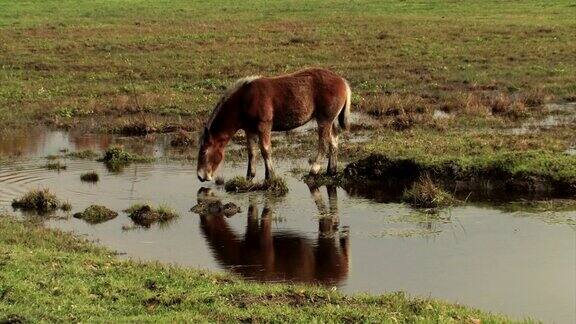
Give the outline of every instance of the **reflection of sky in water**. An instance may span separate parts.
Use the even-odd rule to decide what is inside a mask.
[[[237,273],[268,280],[292,277],[300,269],[305,280],[331,278],[327,283],[337,285],[346,292],[364,291],[378,293],[402,290],[414,295],[435,297],[521,317],[530,316],[548,321],[574,322],[576,297],[576,238],[574,228],[566,224],[548,224],[540,219],[543,215],[530,216],[522,212],[506,213],[496,209],[471,206],[458,207],[444,213],[440,219],[427,219],[400,204],[379,204],[363,198],[352,198],[340,188],[331,204],[325,186],[315,193],[315,201],[308,186],[286,172],[294,166],[287,162],[280,165],[290,187],[289,195],[273,202],[258,194],[229,195],[211,184],[207,185],[224,202],[233,201],[243,209],[239,215],[218,220],[228,227],[224,234],[208,235],[201,227],[201,217],[188,211],[195,203],[200,184],[196,179],[194,162],[131,165],[118,175],[109,174],[101,164],[93,161],[67,160],[68,170],[58,173],[40,168],[45,159],[35,158],[17,164],[3,165],[0,169],[0,209],[11,210],[9,202],[31,188],[48,187],[63,199],[72,202],[75,212],[95,203],[120,211],[137,202],[165,203],[179,211],[180,217],[166,226],[122,231],[122,225],[131,224],[125,213],[109,222],[93,226],[75,218],[47,221],[48,226],[85,234],[104,245],[138,259],[162,261],[211,270],[230,269]],[[76,137],[57,132],[45,134],[35,146],[33,155],[56,154],[61,148],[82,149],[99,149],[112,142],[123,141],[108,137]],[[330,240],[323,239],[319,232],[321,225],[319,207],[339,217],[339,224]],[[100,175],[100,182],[93,184],[80,183],[79,174],[95,169]],[[244,163],[236,167],[228,162],[222,171],[226,177],[244,174]],[[141,150],[161,154],[167,139],[161,136],[159,145],[142,144]],[[349,228],[348,249],[345,256],[337,237],[345,228]],[[256,223],[250,223],[248,212],[251,203],[258,208]],[[261,216],[266,203],[269,208],[269,222],[263,222]],[[561,213],[562,217],[576,218],[576,212]],[[263,171],[260,164],[258,171],[261,176]],[[226,239],[215,237],[226,234]],[[305,162],[295,163],[303,167]]]

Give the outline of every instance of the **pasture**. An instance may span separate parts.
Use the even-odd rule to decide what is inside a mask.
[[[303,321],[506,322],[527,319],[561,322],[574,322],[574,283],[574,230],[576,211],[576,5],[569,0],[485,1],[340,1],[190,1],[116,0],[0,1],[0,297],[0,321],[164,321],[169,320],[285,322]],[[255,181],[246,180],[246,137],[242,131],[233,137],[214,183],[197,181],[199,137],[219,98],[236,79],[252,75],[276,76],[310,67],[324,67],[346,78],[352,90],[351,130],[341,133],[338,154],[342,162],[334,173],[310,175],[308,161],[318,148],[315,122],[296,130],[273,133],[272,156],[279,178],[264,181],[264,167],[258,153]]]

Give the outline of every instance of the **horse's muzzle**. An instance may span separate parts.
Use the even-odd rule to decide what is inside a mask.
[[[212,176],[206,172],[204,171],[198,171],[197,176],[198,178],[201,182],[210,181],[212,180]]]

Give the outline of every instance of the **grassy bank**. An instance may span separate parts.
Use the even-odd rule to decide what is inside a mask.
[[[2,0],[0,18],[0,122],[2,128],[20,127],[41,121],[61,127],[84,127],[97,130],[129,133],[173,130],[175,126],[194,127],[205,118],[225,86],[238,77],[254,74],[275,75],[314,65],[334,69],[348,78],[354,90],[354,106],[375,115],[402,114],[403,110],[431,111],[441,109],[465,115],[525,115],[525,109],[546,100],[572,100],[576,98],[576,43],[574,34],[576,7],[568,0],[550,2],[538,0],[518,2],[478,1],[293,1],[272,3],[256,0],[232,3],[226,1],[194,2],[178,0],[166,4],[148,0],[114,1],[39,1],[15,2]],[[412,122],[402,116],[390,126],[401,128]]]
[[[8,216],[0,216],[0,321],[9,318],[18,318],[28,321],[141,321],[181,320],[194,321],[246,321],[267,322],[271,321],[306,322],[317,320],[332,322],[355,322],[359,321],[380,322],[384,320],[406,322],[444,322],[448,321],[469,322],[478,319],[485,323],[510,321],[506,318],[430,299],[413,299],[397,293],[380,296],[363,296],[347,297],[337,292],[318,287],[251,283],[226,276],[153,263],[139,263],[119,260],[110,252],[69,235],[14,220]]]

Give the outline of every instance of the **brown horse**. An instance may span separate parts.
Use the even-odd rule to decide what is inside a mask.
[[[338,143],[336,118],[341,129],[347,129],[349,124],[351,90],[346,80],[334,73],[325,69],[313,68],[286,75],[275,77],[261,77],[257,76],[240,79],[227,90],[216,106],[201,135],[197,171],[199,181],[210,181],[223,159],[225,146],[237,131],[241,129],[246,133],[248,153],[248,165],[247,178],[252,179],[255,175],[255,153],[257,139],[264,160],[267,180],[275,175],[271,160],[271,131],[287,131],[303,125],[315,118],[318,125],[319,146],[317,155],[311,160],[311,173],[317,174],[320,170],[323,156],[328,152],[328,173],[335,173],[337,169],[337,149]]]
[[[255,201],[250,200],[244,234],[237,233],[230,225],[223,213],[200,213],[200,227],[213,255],[221,265],[244,277],[264,281],[277,281],[281,280],[330,284],[338,284],[349,275],[350,240],[346,230],[339,230],[336,186],[327,187],[328,201],[327,207],[318,187],[309,186],[310,192],[318,208],[319,213],[318,222],[319,228],[317,237],[313,239],[294,231],[274,230],[273,205],[267,200],[260,215]],[[198,203],[215,200],[211,189],[202,188],[198,194]]]

